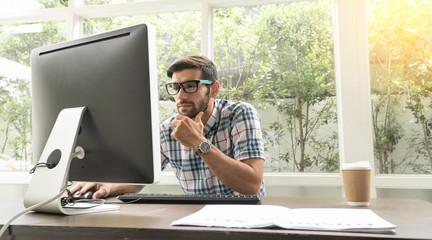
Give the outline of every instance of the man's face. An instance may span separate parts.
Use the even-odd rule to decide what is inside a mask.
[[[198,84],[198,88],[197,92],[193,93],[188,93],[181,89],[174,97],[178,111],[180,115],[188,116],[189,118],[193,118],[201,111],[205,113],[209,110],[208,106],[210,99],[210,93],[206,84]],[[189,80],[202,80],[201,75],[202,73],[200,69],[186,69],[179,72],[174,72],[172,76],[172,81],[175,83],[182,83]]]

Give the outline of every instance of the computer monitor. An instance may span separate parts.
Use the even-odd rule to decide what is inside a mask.
[[[74,146],[81,146],[85,152],[84,159],[72,159],[65,175],[69,173],[68,181],[140,184],[148,184],[158,182],[161,176],[159,131],[158,90],[154,28],[146,23],[134,26],[41,48],[33,50],[31,55],[33,113],[33,154],[36,162],[51,161],[56,165],[59,160],[52,150],[46,160],[41,158],[48,139],[62,109],[72,109],[78,107],[85,107]],[[44,171],[48,173],[50,169],[35,168],[35,172]]]

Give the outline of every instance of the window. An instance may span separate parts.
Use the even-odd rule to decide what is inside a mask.
[[[48,8],[58,8],[67,7],[68,5],[68,0],[36,0],[38,1],[32,0],[4,0],[0,1],[0,9],[6,9],[9,11],[17,11],[30,10],[34,10]]]
[[[285,3],[250,7],[222,8],[214,10],[215,62],[219,69],[219,80],[222,86],[222,98],[252,102],[261,114],[266,145],[266,172],[339,172],[339,164],[334,80],[333,47],[333,33],[330,1]]]
[[[431,8],[429,1],[415,0],[392,1],[388,0],[327,0],[305,1],[280,0],[271,2],[256,0],[236,0],[228,1],[206,0],[158,1],[126,0],[7,0],[0,3],[0,148],[7,145],[1,157],[10,162],[23,157],[21,164],[26,168],[31,158],[29,127],[21,134],[15,126],[7,127],[8,121],[14,120],[5,110],[11,99],[16,98],[28,112],[18,115],[29,124],[29,88],[24,83],[28,83],[29,51],[33,48],[142,22],[152,22],[156,27],[159,76],[161,86],[167,79],[163,70],[175,58],[189,54],[202,54],[210,56],[218,66],[223,89],[220,96],[250,102],[260,111],[267,145],[266,184],[277,186],[340,186],[339,163],[345,161],[367,160],[373,162],[372,133],[375,128],[375,173],[405,173],[374,176],[374,184],[380,188],[408,187],[431,188],[432,184],[430,161],[421,141],[430,135],[430,111],[420,112],[422,106],[429,110],[430,70]],[[161,90],[161,120],[170,116],[175,109],[165,92]],[[306,126],[314,126],[314,131],[309,132],[306,141],[303,134]],[[303,106],[302,118],[295,114],[296,106]],[[372,93],[373,112],[369,111],[370,102],[369,89]],[[368,34],[363,30],[368,11]],[[4,67],[6,62],[18,70],[7,73],[13,67]],[[305,160],[303,164],[293,161],[294,157]],[[369,59],[366,55],[369,35]],[[301,99],[308,99],[310,104],[305,104]],[[311,119],[323,120],[315,123]],[[11,141],[20,137],[21,141]],[[2,167],[1,171],[10,171]]]
[[[371,86],[373,110],[374,143],[376,167],[376,172],[383,174],[432,174],[432,114],[431,110],[432,102],[431,94],[432,86],[432,22],[430,18],[432,11],[432,2],[419,0],[411,1],[396,1],[383,0],[381,1],[369,1],[369,29]]]
[[[103,32],[140,23],[149,23],[155,26],[156,34],[156,38],[159,75],[159,79],[166,80],[164,68],[165,70],[171,62],[179,57],[192,54],[200,54],[200,33],[201,35],[200,27],[201,25],[200,20],[201,14],[196,11],[191,11],[187,12],[166,13],[150,15],[115,17],[110,18],[88,19],[84,21],[84,36]],[[159,93],[164,94],[164,90]],[[166,96],[162,98],[167,98]]]
[[[200,46],[201,40],[200,36],[201,16],[200,12],[196,11],[188,11],[184,12],[164,13],[151,15],[129,16],[92,19],[85,19],[83,26],[85,36],[129,26],[140,23],[150,23],[155,27],[156,33],[157,56],[158,74],[160,89],[160,120],[163,121],[174,114],[176,110],[174,104],[169,100],[173,97],[168,95],[165,90],[165,83],[170,80],[166,75],[165,71],[170,63],[181,56],[196,54],[200,54]]]
[[[23,171],[29,169],[29,166],[33,165],[32,159],[31,142],[31,107],[30,74],[30,51],[35,48],[45,45],[56,43],[65,40],[65,24],[62,22],[47,22],[43,23],[0,25],[0,127],[0,171]]]

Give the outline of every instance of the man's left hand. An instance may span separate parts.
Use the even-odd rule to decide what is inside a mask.
[[[181,115],[177,115],[175,119],[172,121],[173,129],[171,136],[181,144],[187,147],[195,148],[203,141],[205,141],[205,137],[203,135],[203,130],[204,126],[201,120],[204,113],[201,112],[196,115],[194,119],[192,119],[186,116]]]

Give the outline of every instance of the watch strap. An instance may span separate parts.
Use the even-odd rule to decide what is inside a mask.
[[[212,144],[211,143],[208,139],[204,141],[199,144],[197,150],[194,152],[199,156],[200,156],[206,153],[210,150]],[[202,151],[201,147],[203,147],[201,146],[205,144],[207,143],[209,147],[208,147],[207,151]]]

